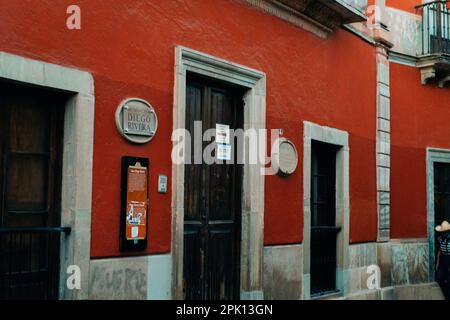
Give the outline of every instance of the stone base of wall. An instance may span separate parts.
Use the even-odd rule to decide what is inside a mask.
[[[346,272],[347,278],[343,281],[348,281],[347,292],[326,297],[322,299],[365,300],[400,300],[443,299],[442,293],[438,285],[430,280],[429,269],[429,252],[427,239],[411,239],[407,240],[395,240],[384,243],[366,243],[349,245],[349,264]],[[303,256],[304,252],[301,244],[297,245],[264,247],[264,300],[276,300],[280,299],[297,300],[302,299],[303,265]],[[378,282],[371,281],[370,277],[377,273]],[[375,288],[382,288],[370,290],[372,284],[376,284]]]
[[[428,284],[423,284],[403,286],[397,286],[392,289],[393,298],[399,300],[445,300],[441,289],[437,283],[430,283]]]
[[[348,296],[358,292],[364,291],[369,289],[367,285],[368,278],[374,271],[368,270],[369,266],[373,266],[377,264],[377,247],[376,243],[364,243],[362,244],[358,244],[350,245],[349,254],[349,260],[348,279],[349,283],[348,290]]]
[[[430,281],[428,272],[429,268],[428,243],[426,239],[402,241],[397,240],[385,243],[369,243],[349,245],[349,264],[344,281],[348,281],[347,292],[323,298],[326,299],[359,300],[395,300],[444,299],[438,284]],[[138,257],[91,260],[90,266],[89,299],[120,300],[164,300],[171,299],[172,267],[171,254]],[[264,270],[263,279],[264,293],[257,297],[268,300],[286,299],[291,300],[300,300],[303,296],[303,246],[299,245],[274,246],[264,247]],[[377,267],[380,267],[381,289],[369,290],[368,279]]]
[[[172,271],[171,255],[154,255],[142,257],[120,258],[91,260],[90,265],[89,299],[96,300],[166,300],[171,299],[171,291]]]
[[[269,300],[297,300],[301,299],[302,287],[302,245],[291,245],[289,246],[273,246],[264,248],[264,272],[263,277],[264,299]]]
[[[381,269],[382,277],[381,287],[400,286],[405,286],[415,284],[427,283],[431,281],[429,273],[429,245],[427,239],[415,239],[413,240],[393,240],[388,243],[377,243],[377,259],[378,265]]]
[[[444,297],[440,288],[436,283],[427,283],[425,284],[421,284],[401,286],[387,287],[383,288],[379,290],[371,290],[361,291],[357,293],[352,294],[346,297],[340,298],[342,300],[444,300]]]

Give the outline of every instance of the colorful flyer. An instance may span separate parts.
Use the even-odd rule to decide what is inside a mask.
[[[126,233],[126,240],[144,240],[146,237],[147,211],[147,168],[138,165],[128,167],[127,199]]]

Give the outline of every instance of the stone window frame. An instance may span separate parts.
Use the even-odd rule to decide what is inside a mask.
[[[18,56],[4,52],[0,52],[0,80],[13,81],[22,85],[35,86],[39,88],[49,88],[70,94],[65,106],[63,148],[62,163],[61,218],[61,226],[72,228],[71,235],[63,236],[65,240],[61,242],[61,257],[59,289],[59,299],[88,299],[88,290],[90,255],[92,184],[94,113],[94,81],[92,75],[88,72]],[[69,265],[77,265],[81,272],[81,290],[69,290],[66,285],[67,269]]]
[[[310,288],[310,250],[311,228],[311,169],[312,141],[318,141],[334,145],[340,147],[337,152],[336,159],[336,226],[342,227],[337,239],[337,268],[336,283],[340,295],[347,296],[349,286],[348,282],[349,262],[349,222],[350,212],[349,179],[350,172],[349,161],[350,154],[349,143],[349,136],[348,132],[306,121],[302,122],[304,128],[303,181],[303,212],[304,216],[303,237],[303,267],[302,298],[306,300],[311,299]]]
[[[175,49],[175,73],[173,119],[173,130],[185,128],[186,98],[186,79],[188,73],[197,74],[224,81],[247,89],[244,98],[244,129],[266,129],[266,76],[263,72],[178,45]],[[262,284],[263,270],[264,207],[264,164],[244,164],[243,171],[241,258],[240,298],[244,300],[251,299],[263,299],[263,288]],[[172,257],[173,267],[172,294],[174,299],[183,299],[183,268],[184,214],[184,164],[172,164]],[[262,154],[266,154],[266,138],[259,137],[264,140],[259,144],[265,147]]]
[[[428,147],[426,151],[426,168],[427,190],[427,235],[429,246],[429,281],[434,283],[435,275],[435,241],[434,237],[435,231],[435,221],[434,198],[434,163],[450,163],[450,149],[432,148]]]

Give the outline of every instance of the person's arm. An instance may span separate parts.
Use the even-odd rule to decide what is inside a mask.
[[[438,250],[436,262],[436,271],[438,271],[440,262],[440,258],[441,252],[439,248]]]

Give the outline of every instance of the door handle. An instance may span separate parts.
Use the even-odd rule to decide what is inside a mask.
[[[202,202],[201,211],[201,218],[204,220],[206,220],[206,199],[205,195],[202,195],[201,198]]]
[[[203,279],[204,277],[204,249],[202,248],[200,248],[200,279]]]
[[[201,218],[204,220],[206,220],[207,216],[206,215],[206,211],[204,210],[202,210],[201,214]]]

